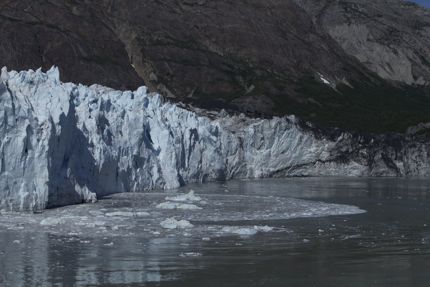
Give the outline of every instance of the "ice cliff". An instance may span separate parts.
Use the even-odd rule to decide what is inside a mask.
[[[165,101],[158,94],[149,94],[144,86],[133,92],[129,91],[123,92],[96,85],[90,87],[60,82],[58,69],[54,68],[45,73],[39,71],[8,72],[4,67],[1,72],[0,91],[0,209],[36,211],[51,207],[91,201],[97,197],[113,193],[139,191],[158,188],[166,189],[175,188],[188,183],[239,178],[286,176],[430,176],[429,154],[430,146],[423,136],[414,135],[402,136],[396,135],[371,137],[333,131],[329,134],[316,129],[308,124],[302,124],[293,117],[266,119],[254,119],[239,115],[229,115],[224,112],[210,113],[196,109],[190,109]]]

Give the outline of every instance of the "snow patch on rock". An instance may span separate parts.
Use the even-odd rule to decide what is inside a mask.
[[[318,75],[320,79],[324,84],[329,85],[331,86],[332,84],[327,78],[320,73],[318,73]]]

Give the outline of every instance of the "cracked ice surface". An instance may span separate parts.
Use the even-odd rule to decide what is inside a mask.
[[[173,189],[188,183],[243,178],[254,178],[293,175],[349,175],[358,176],[363,175],[430,174],[426,149],[415,145],[414,151],[367,151],[364,147],[352,152],[355,141],[349,134],[341,134],[337,139],[329,139],[300,128],[297,120],[293,117],[266,119],[255,119],[218,112],[212,117],[206,116],[207,112],[196,109],[189,110],[163,100],[161,96],[147,93],[146,87],[142,87],[135,91],[118,91],[96,85],[90,87],[60,82],[58,68],[53,68],[46,73],[40,71],[8,72],[4,67],[1,72],[0,91],[0,210],[21,210],[40,211],[46,208],[95,201],[99,197],[113,193],[136,192],[153,189]],[[345,158],[345,154],[362,156],[362,158]],[[374,156],[375,162],[368,162]]]
[[[41,210],[45,208],[85,202],[94,202],[97,197],[112,193],[140,191],[158,188],[165,189],[176,188],[186,183],[243,177],[263,177],[296,163],[304,163],[327,157],[326,149],[334,144],[303,133],[295,126],[293,118],[265,120],[225,116],[213,120],[165,101],[158,95],[148,95],[145,86],[134,92],[129,91],[123,92],[95,85],[90,87],[60,82],[58,68],[53,68],[46,73],[40,71],[9,72],[3,67],[0,85],[0,123],[2,123],[0,153],[1,168],[0,173],[0,210]]]

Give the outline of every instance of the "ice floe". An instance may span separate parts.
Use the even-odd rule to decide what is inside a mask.
[[[159,209],[165,209],[176,210],[174,209],[181,210],[201,210],[202,208],[196,205],[192,204],[185,203],[171,202],[165,202],[158,204],[156,207]]]
[[[174,218],[168,218],[166,219],[160,223],[161,226],[166,229],[181,229],[192,228],[193,226],[189,221],[185,220],[177,220]]]
[[[47,219],[43,219],[40,223],[40,225],[45,226],[51,226],[58,225],[64,223],[64,220],[61,218],[45,218]]]
[[[111,217],[117,217],[115,216],[121,217],[125,217],[142,216],[149,216],[151,215],[147,212],[135,211],[137,212],[127,211],[117,211],[113,212],[109,212],[105,214],[106,216]]]
[[[190,190],[190,192],[186,194],[181,194],[174,196],[167,197],[165,198],[167,201],[184,202],[192,202],[201,201],[201,197],[195,195],[195,192],[192,190]]]
[[[274,228],[273,227],[265,226],[255,226],[251,227],[237,226],[226,226],[221,229],[221,233],[234,234],[241,235],[245,236],[254,235],[260,232],[269,232],[274,230]]]
[[[184,252],[179,255],[181,257],[198,257],[202,256],[202,254],[198,252]]]
[[[200,200],[193,203],[207,202],[202,209],[189,208],[189,206],[198,206],[188,201],[166,201],[166,193],[116,194],[90,205],[77,205],[47,210],[40,214],[5,212],[0,217],[0,228],[28,232],[45,232],[60,235],[94,237],[120,237],[137,235],[150,238],[167,236],[196,237],[200,242],[209,241],[214,237],[234,235],[245,236],[252,236],[259,233],[274,232],[283,232],[283,228],[275,228],[269,223],[274,220],[288,219],[302,217],[319,217],[323,216],[357,214],[365,211],[354,206],[335,204],[283,197],[247,195],[220,192],[220,194],[190,194],[194,200],[197,196]],[[170,209],[157,208],[167,203],[175,208]],[[179,206],[188,206],[184,209],[177,208]]]

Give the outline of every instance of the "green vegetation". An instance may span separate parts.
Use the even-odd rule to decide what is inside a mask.
[[[336,90],[309,77],[300,81],[297,90],[298,94],[302,97],[301,101],[285,97],[275,99],[278,112],[291,113],[324,127],[338,127],[346,129],[368,132],[403,132],[409,127],[422,122],[430,122],[430,98],[428,89],[420,87],[393,86],[386,83],[378,84],[372,84],[352,83],[353,88],[346,85],[339,85]]]

